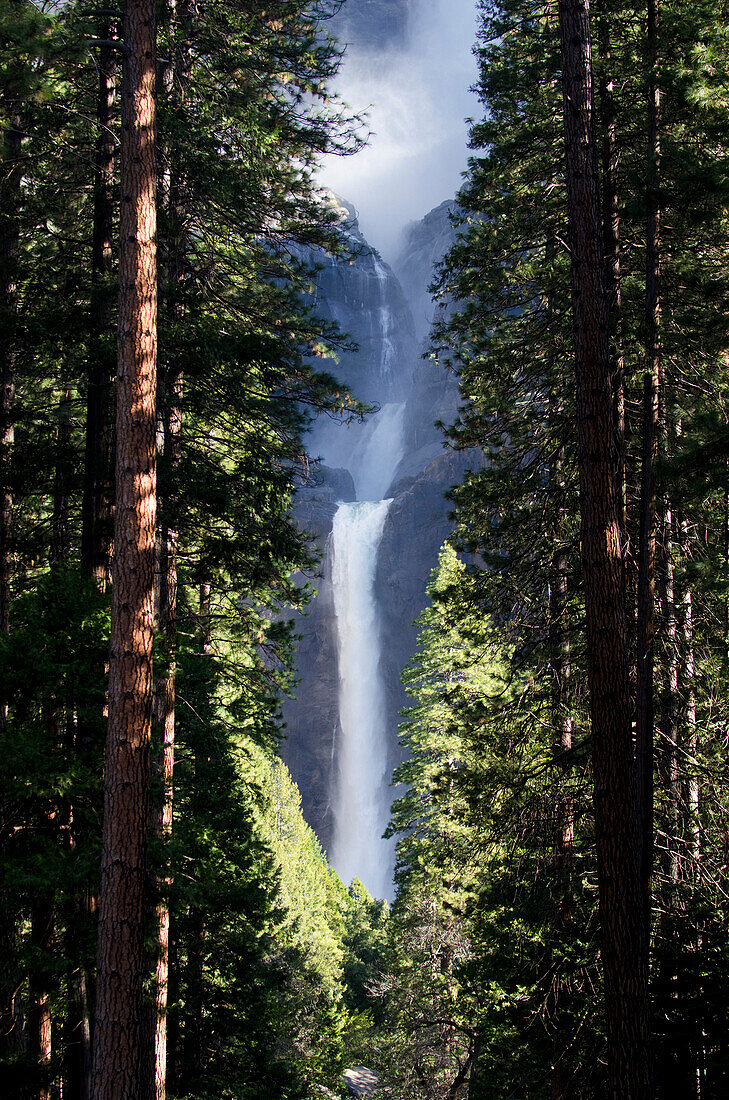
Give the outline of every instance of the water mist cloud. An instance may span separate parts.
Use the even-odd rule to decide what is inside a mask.
[[[469,89],[476,77],[476,63],[472,51],[476,29],[475,0],[410,0],[406,46],[379,51],[358,48],[356,42],[349,47],[336,88],[354,110],[367,111],[367,122],[373,135],[367,148],[351,158],[327,158],[320,175],[323,183],[354,204],[360,215],[360,225],[367,239],[387,255],[393,250],[399,230],[409,221],[417,219],[457,190],[467,158],[467,116],[476,114],[476,101]]]

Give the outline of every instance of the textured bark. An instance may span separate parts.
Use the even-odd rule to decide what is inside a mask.
[[[701,880],[700,788],[697,763],[698,743],[698,729],[696,717],[695,664],[693,633],[693,611],[691,587],[687,584],[683,593],[682,645],[683,657],[683,687],[686,709],[686,747],[689,754],[690,768],[688,783],[688,821],[687,825],[689,852],[692,859],[692,877],[698,886]],[[688,538],[685,520],[681,523],[684,549]]]
[[[156,955],[153,962],[155,997],[151,1006],[145,1055],[146,1063],[142,1094],[148,1100],[164,1100],[166,1092],[168,983],[169,979],[169,934],[170,926],[169,895],[172,884],[171,871],[166,850],[172,834],[175,725],[176,620],[177,608],[177,532],[165,521],[158,532],[157,603],[157,625],[164,649],[164,663],[156,679],[153,720],[162,740],[153,763],[153,774],[161,789],[162,799],[151,809],[150,828],[159,840],[164,864],[157,876],[154,893],[157,898],[153,920]],[[173,468],[179,459],[179,387],[168,388],[162,433],[166,458]]]
[[[165,475],[159,503],[157,590],[157,627],[162,639],[164,663],[155,683],[154,723],[162,738],[153,769],[162,791],[162,801],[154,807],[150,825],[163,851],[163,862],[154,893],[157,899],[153,925],[155,934],[154,983],[155,994],[148,1025],[145,1077],[141,1094],[149,1100],[165,1100],[167,1085],[167,1041],[170,968],[170,918],[169,899],[172,887],[171,867],[166,852],[172,835],[176,689],[177,552],[178,534],[174,522],[178,504],[175,493],[180,457],[181,404],[183,381],[181,372],[167,363],[160,368],[158,424],[158,448]],[[174,150],[167,150],[165,171],[162,175],[160,202],[164,205],[168,225],[166,247],[160,258],[160,296],[167,316],[181,323],[183,316],[181,293],[185,268],[185,216],[182,181],[184,170],[174,157]],[[190,77],[191,62],[189,44],[191,35],[192,7],[189,0],[167,0],[172,58],[161,66],[160,79],[166,102],[171,104],[175,95],[184,96]]]
[[[613,404],[599,183],[592,86],[589,5],[583,0],[560,0],[565,144],[577,399],[582,557],[585,596],[593,759],[594,801],[606,1015],[609,1092],[610,1100],[643,1100],[651,1095],[648,1043],[647,971],[641,936],[635,785],[625,613],[624,567],[620,528],[620,503],[616,489]]]
[[[601,75],[599,83],[599,99],[602,122],[602,143],[601,150],[603,193],[603,236],[605,256],[605,283],[608,300],[608,311],[612,343],[611,356],[615,429],[616,487],[619,502],[621,535],[625,556],[628,552],[627,504],[626,433],[624,375],[625,368],[623,342],[620,223],[617,183],[619,157],[616,132],[614,86],[610,73],[612,57],[609,29],[610,3],[604,3],[601,8],[599,43],[601,59]]]
[[[157,317],[155,168],[155,4],[150,0],[128,0],[124,20],[125,59],[123,63],[118,358],[116,436],[116,486],[108,733],[107,737],[92,1095],[95,1100],[137,1100],[139,1089],[142,1001],[142,974],[144,965],[143,904],[148,807],[149,752],[153,687],[152,657],[154,558],[156,511],[156,325]]]
[[[644,381],[644,393],[637,619],[636,736],[642,906],[646,952],[650,939],[651,887],[653,852],[654,686],[656,508],[655,468],[658,450],[660,381],[660,210],[657,191],[659,175],[659,116],[660,94],[657,82],[657,0],[648,0],[648,47],[651,71],[648,93],[648,214],[646,230],[646,290],[645,345],[647,370]]]
[[[97,116],[98,133],[95,162],[94,211],[92,249],[91,333],[88,372],[81,559],[83,567],[93,575],[100,589],[105,590],[109,578],[111,553],[113,417],[112,406],[114,362],[113,345],[110,337],[113,330],[113,290],[111,284],[113,265],[113,185],[115,142],[110,126],[114,109],[117,64],[115,51],[108,45],[99,50],[98,71]],[[113,28],[108,19],[99,21],[98,38],[108,41],[112,38]]]
[[[665,654],[662,664],[661,715],[660,734],[667,760],[667,771],[671,833],[667,838],[666,851],[667,859],[666,874],[672,885],[678,884],[681,876],[680,860],[681,840],[681,797],[678,729],[679,677],[678,661],[679,657],[675,589],[673,519],[671,506],[667,503],[663,510],[662,525],[660,581],[660,601],[661,631],[665,641]]]

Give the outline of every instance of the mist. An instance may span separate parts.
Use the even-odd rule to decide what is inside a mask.
[[[358,48],[356,41],[349,46],[335,88],[352,109],[367,115],[367,127],[372,133],[368,146],[353,157],[327,157],[320,174],[321,182],[357,208],[362,233],[388,259],[394,257],[401,229],[456,193],[466,166],[468,129],[465,119],[476,114],[476,98],[469,90],[476,77],[476,61],[472,52],[476,31],[475,0],[410,0],[406,45],[382,50]]]

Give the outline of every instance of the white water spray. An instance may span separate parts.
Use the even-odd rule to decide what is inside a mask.
[[[354,453],[351,471],[354,481],[358,501],[382,500],[389,488],[405,450],[403,429],[405,403],[387,403],[366,422],[364,432]]]
[[[331,861],[345,884],[358,876],[375,898],[391,895],[393,843],[381,839],[389,820],[388,763],[385,698],[380,665],[380,634],[374,587],[377,556],[390,499],[341,504],[335,514],[332,535],[332,575],[339,655],[339,709],[341,733],[338,755],[337,783],[333,801],[334,829]]]
[[[388,301],[388,273],[384,265],[374,256],[374,265],[379,287],[379,308],[378,313],[381,345],[380,368],[380,375],[384,382],[388,383],[392,381],[393,369],[395,358],[395,350],[392,338],[392,316]]]

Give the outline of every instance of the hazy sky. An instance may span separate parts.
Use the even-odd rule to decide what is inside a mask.
[[[359,213],[361,229],[369,242],[391,259],[400,229],[409,221],[416,220],[457,191],[467,159],[467,128],[464,118],[477,115],[477,102],[468,89],[476,77],[476,63],[472,53],[476,27],[475,0],[411,0],[410,37],[406,48],[378,54],[349,47],[337,85],[340,94],[353,109],[361,111],[369,107],[368,122],[373,134],[368,147],[350,158],[328,157],[320,175],[323,183],[354,204]]]

